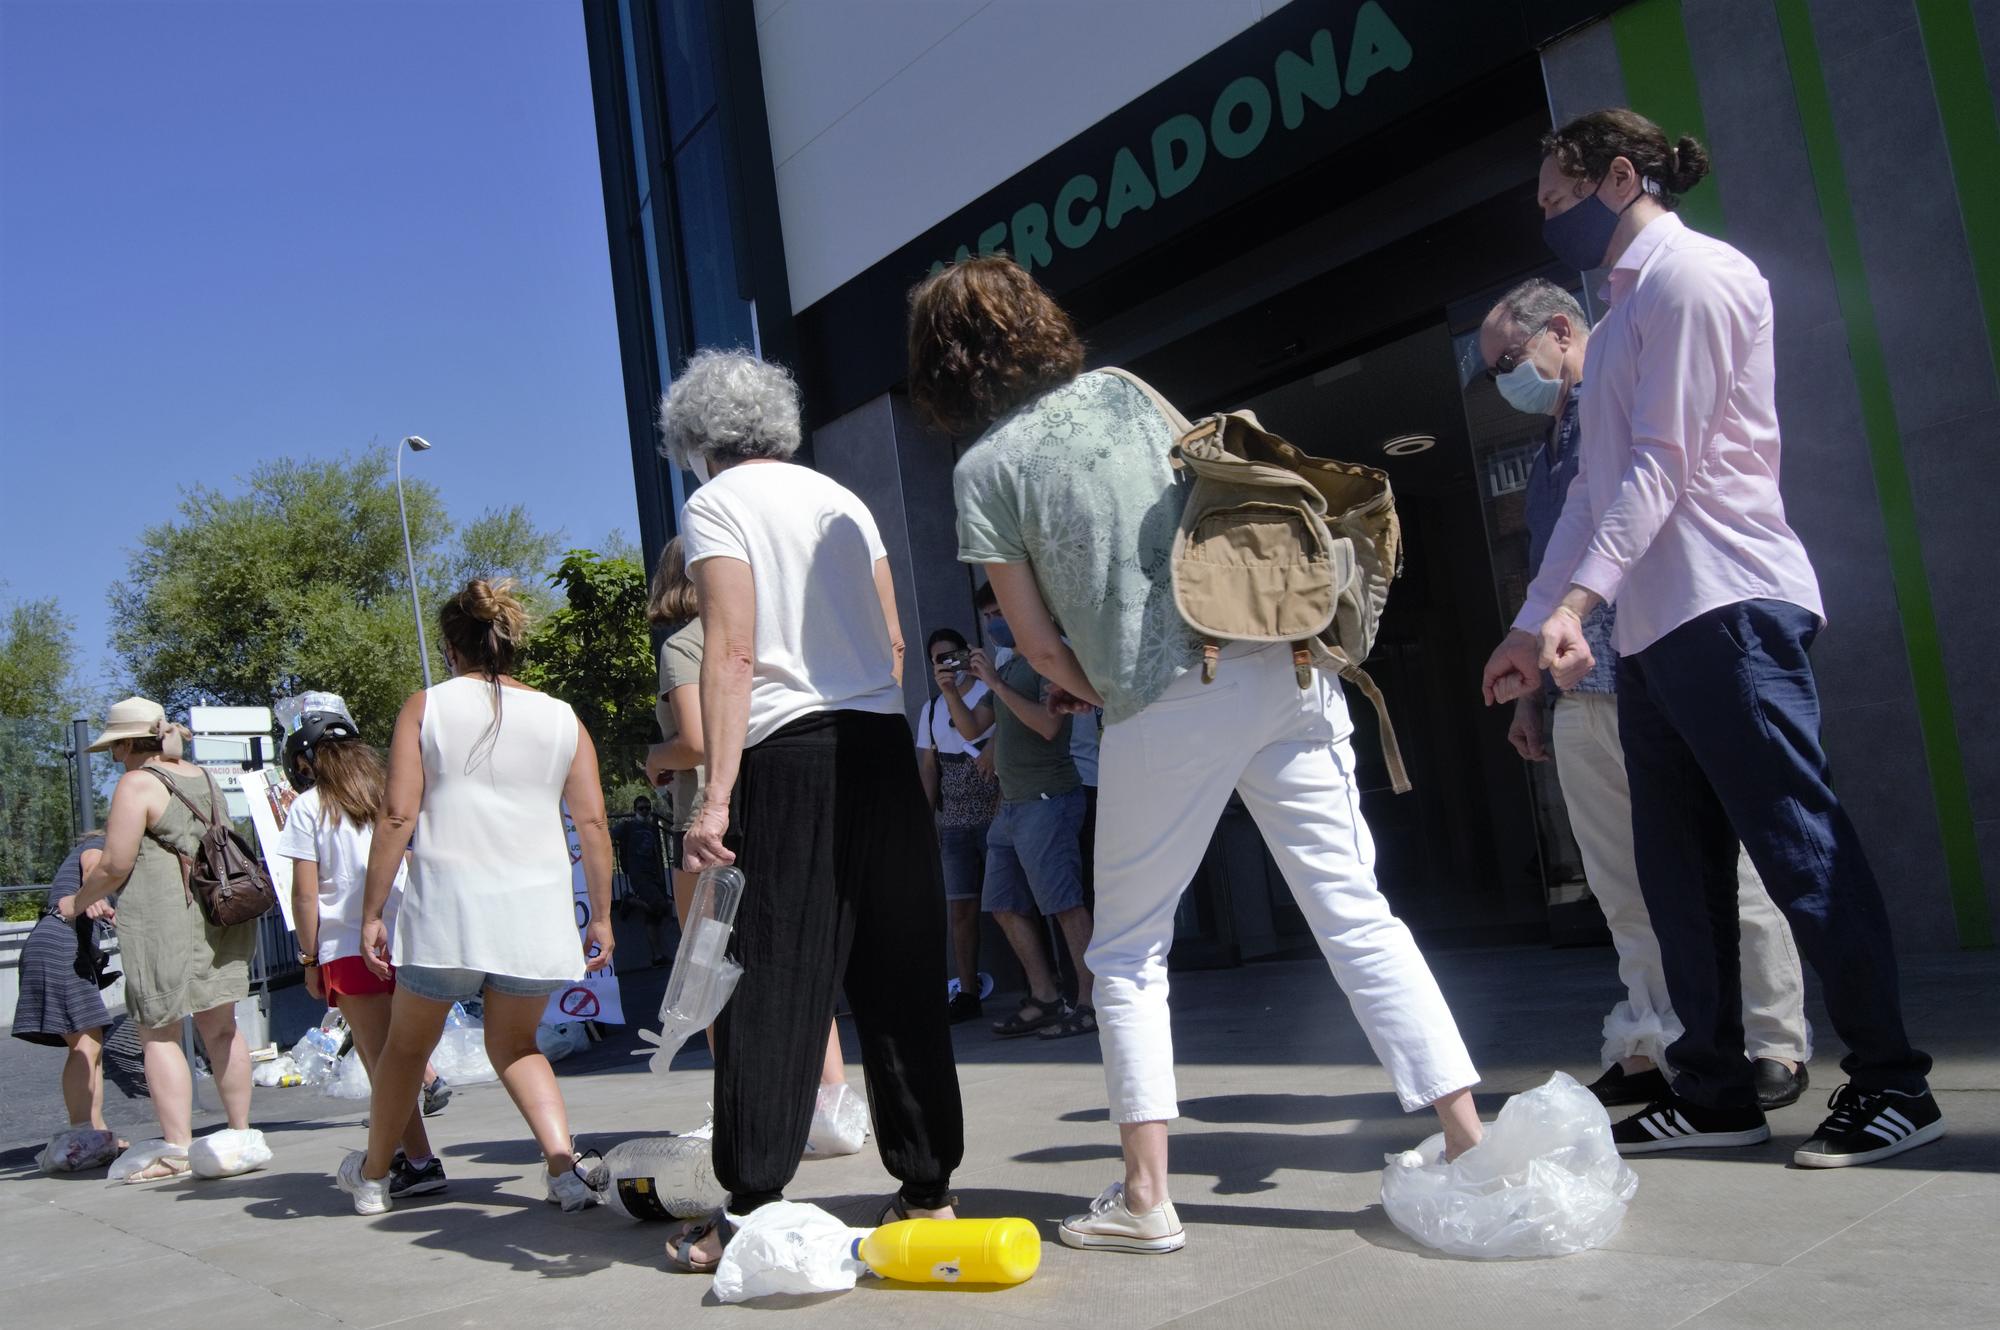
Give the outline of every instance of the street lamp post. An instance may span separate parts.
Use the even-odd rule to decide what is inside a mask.
[[[424,630],[423,615],[419,598],[402,484],[403,447],[397,449],[396,481],[399,512],[402,530],[423,680],[426,690],[432,686],[430,663]],[[422,437],[411,435],[401,441],[411,452],[428,451],[432,445]]]

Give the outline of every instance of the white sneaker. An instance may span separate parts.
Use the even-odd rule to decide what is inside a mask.
[[[601,1158],[593,1150],[586,1155],[577,1155],[571,1169],[555,1174],[546,1174],[548,1203],[559,1205],[565,1213],[578,1212],[607,1201],[610,1187],[610,1175]]]
[[[393,1202],[389,1190],[389,1177],[372,1181],[363,1177],[362,1170],[366,1155],[364,1151],[352,1151],[342,1161],[336,1175],[337,1186],[352,1196],[356,1213],[365,1216],[379,1215],[390,1211]]]
[[[1093,1201],[1088,1212],[1065,1219],[1058,1232],[1063,1243],[1074,1248],[1111,1250],[1163,1255],[1183,1248],[1186,1236],[1171,1201],[1166,1201],[1137,1216],[1126,1205],[1122,1181],[1111,1185]]]

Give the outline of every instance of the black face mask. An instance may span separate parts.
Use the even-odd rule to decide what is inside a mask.
[[[1546,245],[1560,262],[1583,273],[1602,266],[1620,218],[1644,194],[1643,190],[1622,208],[1615,210],[1606,205],[1595,192],[1563,212],[1544,220],[1543,237]]]

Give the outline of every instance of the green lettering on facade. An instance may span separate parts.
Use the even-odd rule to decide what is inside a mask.
[[[1298,129],[1306,122],[1308,104],[1324,112],[1361,93],[1378,73],[1405,71],[1413,56],[1412,46],[1378,0],[1368,0],[1356,11],[1343,79],[1333,34],[1327,29],[1314,30],[1303,53],[1288,49],[1277,52],[1270,80],[1254,74],[1237,77],[1220,91],[1205,125],[1197,115],[1180,112],[1156,126],[1150,137],[1152,175],[1129,146],[1116,150],[1106,187],[1093,175],[1079,172],[1062,185],[1051,208],[1031,202],[1017,209],[1009,222],[996,223],[980,233],[976,252],[989,255],[1011,240],[1013,256],[1027,269],[1052,267],[1057,256],[1054,242],[1069,250],[1082,249],[1103,230],[1115,229],[1129,215],[1188,190],[1202,174],[1210,146],[1227,159],[1241,159],[1256,151],[1268,138],[1274,111],[1272,81],[1276,85],[1276,113],[1286,130]],[[968,258],[967,246],[958,246],[956,261]]]
[[[1233,81],[1223,89],[1217,100],[1210,119],[1210,135],[1217,151],[1227,158],[1240,159],[1255,150],[1264,139],[1270,127],[1272,106],[1270,90],[1260,78],[1247,75]],[[1240,130],[1233,124],[1238,108],[1249,108],[1249,123]]]
[[[1054,252],[1048,238],[1049,220],[1047,211],[1041,203],[1031,203],[1016,211],[1012,220],[1012,254],[1025,271],[1033,271],[1036,266],[1047,267],[1053,262]]]
[[[1289,50],[1281,51],[1276,60],[1275,73],[1281,121],[1287,130],[1296,129],[1303,123],[1307,99],[1324,111],[1337,106],[1342,92],[1332,35],[1329,30],[1321,29],[1313,34],[1309,44],[1310,62]]]
[[[1108,229],[1115,229],[1129,211],[1150,209],[1157,199],[1156,193],[1141,164],[1129,148],[1120,148],[1113,163],[1103,225]]]
[[[1170,118],[1159,126],[1152,135],[1153,166],[1159,197],[1163,199],[1176,195],[1193,183],[1205,162],[1208,138],[1198,117],[1183,113]],[[1179,160],[1174,160],[1177,146],[1181,154]]]
[[[1345,89],[1349,96],[1359,95],[1374,75],[1386,71],[1400,72],[1408,66],[1412,57],[1412,49],[1407,39],[1375,0],[1368,0],[1357,13],[1353,37],[1350,43]]]
[[[1089,243],[1100,227],[1102,216],[1100,209],[1093,204],[1083,214],[1080,220],[1073,214],[1076,203],[1089,203],[1097,197],[1098,184],[1092,176],[1080,173],[1067,181],[1058,193],[1055,205],[1054,220],[1056,238],[1068,249],[1078,249]]]

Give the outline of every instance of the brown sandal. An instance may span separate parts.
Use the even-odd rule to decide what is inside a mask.
[[[720,1248],[716,1259],[704,1262],[694,1255],[694,1247],[712,1233],[721,1233],[723,1249],[735,1234],[736,1228],[722,1209],[717,1209],[703,1219],[687,1221],[665,1244],[665,1257],[670,1269],[682,1273],[713,1275],[719,1263]]]
[[[190,1174],[191,1166],[188,1158],[185,1154],[163,1156],[149,1164],[143,1169],[128,1176],[123,1180],[126,1185],[139,1184],[182,1177]]]
[[[880,1227],[891,1223],[914,1218],[906,1201],[899,1192],[890,1197],[877,1218],[876,1226]],[[954,1194],[946,1197],[943,1205],[937,1208],[950,1209],[955,1213],[960,1202],[958,1196]]]

